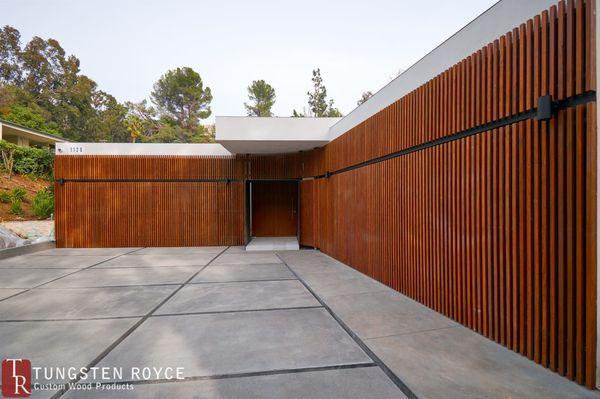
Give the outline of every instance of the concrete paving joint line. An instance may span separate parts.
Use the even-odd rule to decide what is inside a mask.
[[[201,315],[222,314],[248,313],[253,312],[285,311],[290,310],[320,309],[324,307],[320,305],[313,306],[302,306],[278,308],[253,309],[233,310],[210,311],[200,312],[169,313],[161,314],[153,314],[149,317],[156,318],[175,316]],[[43,319],[34,319],[0,320],[0,323],[12,323],[35,322],[50,322],[73,321],[87,321],[102,320],[125,319],[132,319],[145,317],[145,315],[130,315],[126,316],[111,316],[80,318],[65,318]]]
[[[304,286],[327,311],[342,328],[356,343],[390,379],[409,399],[418,399],[418,396],[377,356],[362,340],[358,335],[354,333],[332,309],[327,304],[320,296],[315,293],[312,289],[287,263],[277,252],[276,255],[290,271]]]
[[[246,283],[255,282],[260,283],[264,282],[283,281],[293,281],[298,280],[295,278],[275,278],[271,279],[267,279],[249,280],[239,280],[217,281],[205,281],[193,282],[189,284],[191,285],[210,284],[217,284],[240,283]]]
[[[223,314],[251,313],[256,312],[284,311],[294,310],[319,309],[324,308],[320,305],[313,306],[298,306],[294,307],[274,308],[253,309],[231,310],[222,310],[199,312],[170,313],[151,315],[152,318],[168,317],[177,316],[200,315]]]
[[[0,299],[0,302],[4,301],[8,299],[12,298],[43,286],[72,275],[81,271],[86,270],[124,255],[128,255],[141,249],[139,248],[123,254],[117,255],[113,257],[106,259],[100,262],[96,263],[84,268],[78,269],[72,272],[67,274],[45,282],[36,286],[26,289],[20,292],[14,294],[10,296]]]
[[[94,286],[86,286],[64,287],[61,286],[57,287],[45,287],[39,286],[34,288],[45,290],[58,290],[81,289],[91,289],[114,288],[139,287],[173,286],[177,286],[183,284],[180,282],[176,283],[163,283],[141,284],[110,285]],[[296,281],[296,278],[281,278],[279,279],[255,280],[243,280],[221,281],[213,281],[191,282],[187,285],[204,285],[217,284],[240,283],[258,282],[256,283],[268,282],[291,281]],[[50,281],[43,283],[46,284],[52,282]],[[68,276],[68,275],[59,277],[62,278]],[[139,269],[142,267],[137,267],[134,269]],[[189,266],[193,268],[197,266]],[[201,265],[196,267],[202,267]],[[31,268],[27,269],[31,271]]]
[[[113,350],[117,346],[129,336],[155,312],[176,294],[194,278],[203,270],[207,267],[230,247],[228,245],[227,247],[214,256],[210,261],[196,272],[177,288],[152,309],[137,322],[118,338],[87,365],[87,370],[95,366]],[[51,399],[56,399],[62,397],[69,389],[69,384],[76,383],[82,378],[83,373],[79,373],[76,377],[67,383],[64,388],[60,390],[51,397]],[[134,250],[136,251],[142,248]]]

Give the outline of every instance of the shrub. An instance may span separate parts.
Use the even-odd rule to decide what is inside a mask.
[[[24,147],[9,143],[3,140],[0,140],[0,150],[14,150],[13,157],[13,171],[20,174],[31,175],[50,179],[53,174],[53,163],[54,157],[52,151],[48,149],[37,148],[33,147]]]
[[[10,205],[10,213],[14,214],[15,215],[21,215],[23,214],[23,210],[21,204],[22,204],[21,200],[19,200],[15,198],[13,198]]]
[[[33,199],[32,204],[32,211],[37,217],[46,219],[50,217],[54,211],[54,198],[53,191],[50,187],[49,189],[40,190]]]
[[[12,197],[10,192],[6,191],[2,191],[1,193],[0,191],[0,202],[5,203],[7,203],[11,202]]]
[[[19,187],[12,189],[11,197],[16,200],[18,200],[21,202],[26,201],[26,195],[27,193],[25,189]]]

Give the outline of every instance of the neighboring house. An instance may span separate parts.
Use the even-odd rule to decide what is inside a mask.
[[[70,140],[54,135],[42,132],[37,130],[0,119],[0,139],[25,147],[33,146],[38,147],[55,147],[56,143],[70,142]]]

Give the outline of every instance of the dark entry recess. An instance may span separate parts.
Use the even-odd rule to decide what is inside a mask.
[[[255,237],[270,237],[297,236],[298,228],[298,181],[254,181],[250,182],[251,188],[251,235]]]

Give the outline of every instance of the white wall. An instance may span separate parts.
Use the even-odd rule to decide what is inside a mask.
[[[557,4],[559,0],[501,0],[410,67],[367,101],[343,118],[330,129],[329,139],[332,140],[341,135],[431,79],[481,48],[552,5]]]

